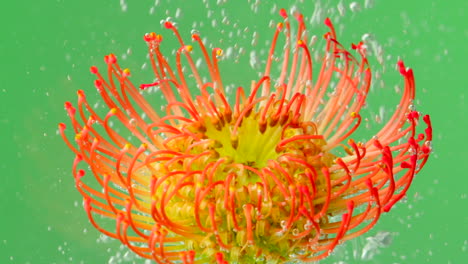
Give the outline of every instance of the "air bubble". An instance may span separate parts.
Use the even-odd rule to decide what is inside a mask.
[[[361,11],[361,7],[359,3],[355,2],[352,2],[349,7],[351,8],[349,9],[353,12],[357,12]]]
[[[296,236],[299,234],[299,230],[297,229],[293,229],[292,232],[293,235]]]
[[[365,8],[368,9],[373,7],[374,5],[374,0],[365,0],[364,5]]]
[[[252,44],[252,46],[256,46],[258,43],[258,33],[255,31],[252,36],[251,46]]]
[[[126,12],[128,10],[128,6],[126,2],[124,1],[126,0],[120,0],[120,5],[122,12]]]
[[[249,62],[252,69],[257,69],[259,68],[259,64],[258,62],[259,60],[255,50],[254,50],[250,52],[250,58]]]
[[[341,16],[344,16],[345,14],[345,7],[342,1],[340,1],[337,7],[338,11]]]
[[[175,17],[178,18],[181,16],[181,9],[179,8],[177,8],[175,13]]]
[[[287,222],[284,220],[283,219],[280,223],[280,224],[283,229],[286,228]]]

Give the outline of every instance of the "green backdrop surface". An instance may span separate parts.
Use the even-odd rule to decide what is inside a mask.
[[[381,105],[395,106],[398,99],[393,87],[401,81],[394,66],[399,56],[415,71],[417,87],[417,110],[431,114],[434,126],[434,152],[425,168],[416,178],[405,203],[400,203],[390,214],[386,214],[372,231],[362,237],[344,244],[325,263],[466,263],[468,242],[467,190],[468,184],[467,132],[468,124],[465,94],[468,88],[467,60],[468,26],[466,21],[468,2],[460,0],[448,1],[439,0],[419,1],[396,0],[328,1],[137,1],[124,0],[102,1],[10,1],[2,3],[0,45],[1,72],[0,77],[0,142],[2,146],[0,169],[0,263],[145,263],[120,247],[119,243],[100,236],[91,226],[82,208],[81,196],[75,191],[71,168],[73,157],[58,135],[57,123],[67,121],[63,101],[76,101],[76,91],[83,88],[92,100],[97,98],[89,71],[89,65],[103,66],[102,57],[111,52],[122,58],[122,64],[132,69],[136,80],[148,75],[148,70],[140,70],[145,62],[146,46],[142,39],[144,33],[154,31],[170,35],[159,23],[170,16],[189,41],[191,29],[196,29],[214,45],[226,49],[233,46],[233,55],[220,63],[226,83],[247,86],[261,68],[252,62],[251,50],[259,54],[273,34],[269,21],[281,21],[279,15],[270,13],[275,7],[296,8],[307,17],[331,17],[337,27],[341,41],[346,47],[369,32],[383,50],[383,66],[373,59],[376,70],[385,66],[386,71],[381,70],[384,89],[374,89],[370,96],[369,115],[378,112]],[[393,240],[368,260],[363,260],[362,250],[369,238],[389,231]],[[308,28],[321,34],[326,30],[322,24],[312,21]],[[168,40],[168,46],[176,47],[174,41]]]

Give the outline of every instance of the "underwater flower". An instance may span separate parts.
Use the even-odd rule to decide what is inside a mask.
[[[352,45],[356,58],[338,42],[334,28],[329,19],[324,20],[329,31],[325,36],[324,54],[318,62],[311,60],[311,46],[302,15],[296,13],[297,33],[293,36],[287,12],[283,9],[279,12],[285,21],[277,25],[269,51],[263,77],[253,82],[249,90],[239,87],[228,97],[218,66],[221,49],[208,50],[198,33],[192,35],[210,76],[200,76],[201,67],[191,58],[195,48],[186,44],[173,23],[167,21],[164,26],[173,32],[180,44],[172,59],[163,55],[160,49],[164,42],[161,35],[151,33],[144,35],[156,81],[135,87],[130,80],[130,70],[119,67],[115,54],[105,56],[107,69],[104,75],[94,65],[90,70],[96,77],[95,86],[109,110],[106,115],[99,115],[86,99],[84,91],[78,91],[78,103],[76,108],[68,101],[65,106],[72,123],[76,143],[72,144],[66,137],[65,124],[61,123],[59,129],[67,145],[76,155],[73,168],[76,187],[84,198],[84,208],[93,226],[105,235],[117,239],[141,257],[161,263],[282,263],[295,260],[307,262],[323,259],[340,243],[365,233],[373,227],[383,213],[404,197],[415,175],[425,164],[431,151],[432,129],[429,116],[420,117],[420,113],[414,110],[415,84],[413,72],[399,60],[398,65],[405,82],[401,101],[389,120],[374,137],[365,142],[357,142],[350,137],[362,123],[360,113],[371,85],[371,71],[367,60],[365,43]],[[166,100],[162,114],[158,105],[145,100],[148,90],[161,92]],[[427,124],[423,134],[416,131],[421,118]],[[279,76],[272,76],[271,69],[277,66],[281,69]],[[280,48],[276,47],[280,37],[284,38],[286,45]]]

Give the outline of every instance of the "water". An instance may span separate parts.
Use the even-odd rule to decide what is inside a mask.
[[[194,25],[211,46],[223,48],[230,56],[220,63],[227,86],[248,86],[250,79],[256,79],[260,70],[254,64],[263,60],[262,54],[273,32],[269,21],[279,22],[281,18],[274,14],[282,7],[290,8],[294,6],[307,17],[310,33],[322,38],[324,17],[330,16],[336,23],[341,42],[348,48],[351,42],[356,43],[366,34],[370,34],[377,43],[371,47],[373,53],[383,55],[370,61],[378,69],[381,63],[387,70],[380,75],[385,85],[372,91],[372,103],[368,106],[369,118],[385,119],[398,102],[394,88],[402,80],[393,67],[398,57],[404,58],[408,66],[414,69],[418,86],[416,108],[432,115],[434,124],[434,154],[409,191],[407,203],[398,204],[389,214],[385,214],[375,228],[365,236],[345,244],[323,263],[359,263],[363,258],[368,263],[461,263],[467,257],[466,192],[466,139],[467,120],[465,59],[468,36],[464,13],[468,6],[465,1],[451,6],[440,0],[422,2],[401,0],[389,1],[375,1],[369,0],[333,2],[323,1],[276,1],[276,7],[261,1],[249,1],[245,6],[232,0],[195,2],[162,0],[153,2],[116,0],[111,3],[99,3],[90,0],[17,3],[12,0],[3,5],[5,19],[0,51],[3,63],[0,90],[0,135],[2,146],[0,193],[2,197],[0,204],[3,214],[0,230],[0,263],[146,263],[141,259],[131,255],[114,240],[98,243],[99,233],[92,228],[81,205],[81,197],[75,190],[71,170],[73,156],[65,147],[57,133],[57,123],[67,120],[62,102],[76,100],[76,90],[84,88],[91,102],[98,97],[92,84],[94,78],[89,72],[89,65],[103,66],[102,57],[109,53],[126,54],[125,66],[131,68],[133,80],[148,78],[151,67],[141,67],[146,61],[146,49],[142,37],[144,33],[155,31],[170,37],[170,32],[160,27],[158,21],[171,15],[188,41]],[[383,232],[394,234],[392,241],[376,239]],[[176,44],[168,37],[164,40],[168,48]],[[369,131],[380,126],[371,119]]]

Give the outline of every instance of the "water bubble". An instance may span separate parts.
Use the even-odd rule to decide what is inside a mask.
[[[286,228],[287,222],[284,220],[283,219],[280,223],[280,224],[283,229]]]
[[[175,13],[175,17],[178,18],[181,16],[181,9],[179,8],[177,8]]]
[[[126,12],[128,10],[128,6],[126,2],[124,1],[126,0],[120,0],[120,5],[122,12]]]
[[[374,5],[374,0],[365,0],[364,5],[365,8],[368,9],[373,7]]]
[[[292,234],[295,236],[297,236],[299,234],[299,230],[295,228],[295,229],[292,230]]]
[[[251,45],[254,46],[256,46],[258,42],[258,33],[256,30],[254,33],[253,31]]]
[[[379,231],[375,236],[371,236],[366,238],[367,243],[365,245],[362,250],[361,257],[361,259],[365,260],[369,260],[373,258],[373,256],[374,256],[380,252],[380,248],[386,247],[390,245],[392,241],[392,235],[390,232],[384,231]]]
[[[123,256],[123,260],[127,261],[131,261],[133,258],[133,254],[129,251],[127,251]]]
[[[355,2],[351,2],[349,6],[351,11],[353,12],[357,12],[361,11],[361,7],[359,3]]]
[[[114,264],[118,263],[117,258],[113,256],[111,257],[110,258],[108,262],[108,264]]]
[[[337,7],[338,11],[341,16],[344,16],[345,14],[345,7],[342,1],[340,1]]]
[[[366,42],[370,41],[374,41],[375,40],[373,35],[369,33],[365,33],[361,38],[362,40]]]
[[[255,50],[252,50],[250,53],[250,58],[249,62],[252,69],[258,69],[259,67],[259,65],[258,60],[259,62],[258,56]]]

